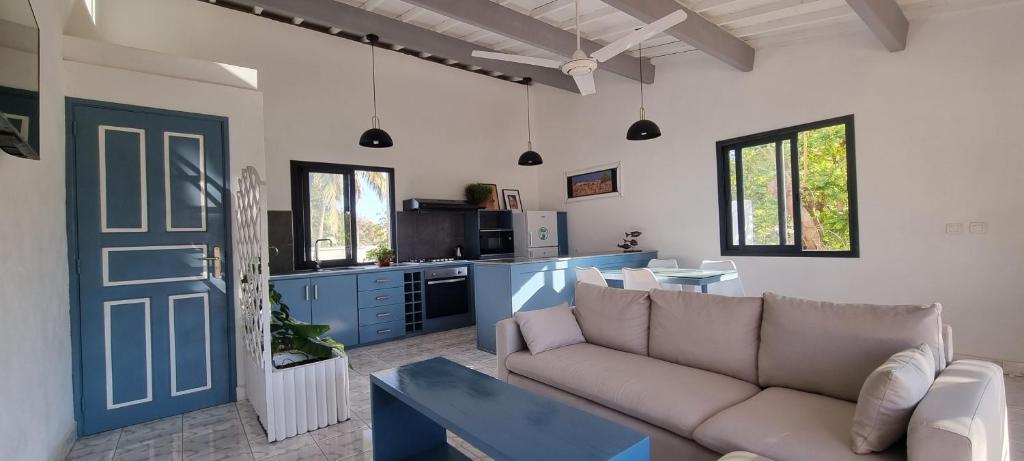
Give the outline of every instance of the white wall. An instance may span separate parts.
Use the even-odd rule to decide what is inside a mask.
[[[648,114],[665,132],[662,138],[644,142],[625,141],[625,129],[638,117],[638,91],[635,83],[599,71],[597,96],[581,98],[543,87],[538,93],[540,124],[538,145],[547,163],[541,167],[541,207],[568,210],[571,246],[583,250],[611,249],[624,230],[642,229],[642,244],[691,266],[706,258],[719,258],[715,141],[853,113],[856,117],[856,149],[861,249],[860,259],[802,258],[737,258],[749,293],[768,291],[827,300],[890,303],[942,302],[960,354],[1024,361],[1024,285],[1019,282],[1024,269],[1024,192],[1024,148],[1019,139],[1024,117],[1024,61],[1019,47],[1024,41],[1024,5],[1018,4],[938,17],[912,23],[910,45],[905,52],[889,53],[867,32],[779,48],[759,49],[754,72],[740,73],[698,52],[658,60],[656,84],[648,88]],[[625,197],[565,204],[562,199],[563,171],[622,160]],[[945,222],[988,221],[988,234],[949,236],[944,233]]]
[[[0,405],[4,416],[0,418],[0,445],[5,459],[30,460],[56,459],[62,457],[73,438],[75,427],[72,398],[70,339],[68,305],[68,271],[64,198],[64,113],[61,71],[61,29],[64,16],[64,2],[55,0],[32,0],[36,16],[40,22],[41,62],[41,112],[40,161],[31,161],[0,154],[0,197],[4,198],[3,206],[4,218],[0,222],[0,291],[3,295],[0,312],[4,320],[0,325],[0,367],[4,378],[0,380]]]
[[[258,69],[265,98],[267,169],[270,209],[290,209],[289,163],[291,159],[396,167],[396,197],[463,198],[463,188],[470,182],[496,183],[499,188],[520,188],[527,207],[536,207],[537,171],[515,166],[519,155],[526,147],[525,98],[522,86],[443,66],[391,51],[377,50],[378,104],[383,127],[395,138],[395,149],[368,149],[357,146],[358,136],[370,126],[371,106],[370,95],[369,46],[192,0],[97,0],[95,26],[80,5],[72,16],[67,34]]]

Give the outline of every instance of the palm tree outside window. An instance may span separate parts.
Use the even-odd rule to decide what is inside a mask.
[[[373,262],[366,255],[369,250],[382,245],[394,248],[395,222],[394,191],[394,170],[390,168],[294,161],[291,161],[292,196],[296,268],[312,268],[318,252],[321,267],[353,265]]]

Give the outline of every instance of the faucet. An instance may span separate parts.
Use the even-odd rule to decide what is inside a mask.
[[[319,244],[322,242],[328,242],[332,245],[334,244],[333,240],[329,238],[322,238],[316,240],[314,244],[314,265],[316,271],[321,269],[320,263],[319,250],[320,249]]]

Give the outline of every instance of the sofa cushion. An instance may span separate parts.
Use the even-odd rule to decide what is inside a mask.
[[[771,459],[790,461],[861,461],[906,460],[905,451],[900,446],[885,452],[859,455],[850,449],[850,430],[856,404],[830,397],[782,388],[769,388],[746,401],[722,411],[699,426],[694,434],[694,439],[709,449],[723,453],[734,451],[749,451]]]
[[[651,302],[651,318],[649,356],[667,361],[727,375],[757,384],[757,356],[761,322],[762,298],[733,297],[676,291],[654,290],[650,292]]]
[[[760,389],[753,384],[730,377],[590,344],[584,343],[554,349],[535,356],[521,351],[507,356],[505,365],[512,372],[562,390],[642,420],[688,438],[699,424],[716,413],[757,393]]]
[[[783,387],[828,395],[853,402],[857,400],[860,390],[868,375],[895,353],[926,343],[934,352],[937,370],[944,367],[941,339],[941,306],[893,305],[841,304],[804,300],[765,292],[758,364],[759,383],[763,387]]]
[[[581,283],[576,285],[575,298],[576,307],[575,313],[586,342],[626,352],[644,355],[648,355],[648,349],[650,318],[650,299],[647,291],[626,290],[599,286],[591,284]]]
[[[521,311],[513,314],[531,354],[537,354],[560,347],[581,343],[585,341],[571,308],[565,303],[559,306],[531,311]]]
[[[897,353],[870,374],[861,390],[857,403],[851,434],[853,440],[852,447],[853,451],[861,454],[885,450],[906,435],[909,422],[915,408],[927,393],[935,378],[935,366],[932,352],[926,344]]]

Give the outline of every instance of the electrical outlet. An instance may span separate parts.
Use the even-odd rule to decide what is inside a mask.
[[[969,222],[969,232],[972,234],[986,234],[988,231],[988,222]]]
[[[962,223],[947,223],[945,226],[945,230],[946,234],[953,235],[959,235],[963,233],[964,227]]]

